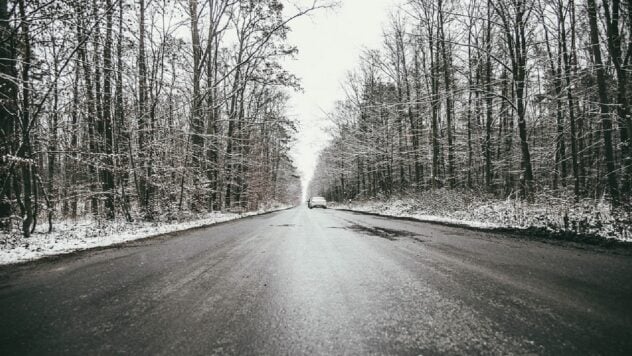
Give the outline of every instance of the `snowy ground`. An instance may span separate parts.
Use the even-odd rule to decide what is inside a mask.
[[[412,196],[384,199],[376,199],[360,201],[352,201],[345,204],[332,205],[332,207],[342,208],[391,216],[408,217],[426,221],[446,223],[479,228],[498,228],[531,229],[535,228],[557,233],[568,233],[585,236],[594,236],[622,241],[632,242],[632,211],[614,211],[606,201],[588,199],[578,202],[544,196],[536,197],[534,204],[515,199],[499,200],[484,196],[446,190],[436,190],[422,193]]]
[[[276,210],[288,208],[290,206],[278,206],[270,209],[244,213],[226,213],[217,212],[194,216],[190,216],[185,220],[167,223],[163,222],[127,222],[123,220],[119,220],[112,222],[99,221],[88,218],[61,221],[55,224],[52,233],[47,233],[48,225],[41,223],[31,237],[23,238],[18,234],[0,234],[0,265],[9,264],[37,259],[47,256],[69,253],[74,251],[106,246],[182,230],[209,225]]]

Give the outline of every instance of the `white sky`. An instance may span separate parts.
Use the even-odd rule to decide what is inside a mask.
[[[286,68],[302,79],[303,93],[293,93],[290,102],[290,114],[296,118],[300,125],[298,139],[293,151],[294,160],[302,176],[304,189],[312,176],[318,153],[327,141],[327,135],[323,130],[327,123],[325,113],[330,112],[336,100],[344,99],[344,93],[341,86],[348,72],[357,66],[359,57],[363,48],[379,48],[382,42],[382,28],[388,18],[389,11],[397,5],[398,0],[340,0],[340,7],[333,10],[322,10],[308,17],[299,18],[290,24],[291,32],[288,37],[289,42],[297,46],[299,50],[296,60],[286,63]]]

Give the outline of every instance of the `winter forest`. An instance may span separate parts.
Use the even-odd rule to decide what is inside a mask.
[[[384,30],[382,48],[367,49],[345,84],[347,96],[330,115],[332,143],[322,154],[311,189],[333,200],[344,201],[351,199],[414,195],[439,189],[446,193],[465,192],[469,200],[513,199],[530,203],[546,202],[551,210],[543,215],[560,214],[560,224],[568,225],[569,213],[556,211],[553,205],[562,200],[565,209],[581,206],[593,213],[597,201],[609,206],[608,212],[619,211],[618,220],[629,223],[629,208],[632,185],[632,120],[630,116],[630,73],[632,57],[632,1],[606,0],[475,0],[461,1],[439,0],[410,0],[392,13]],[[419,204],[434,203],[422,200]]]
[[[0,94],[2,102],[0,124],[0,181],[2,188],[0,218],[3,229],[19,228],[27,238],[38,224],[52,224],[54,219],[90,215],[100,219],[163,220],[183,212],[255,210],[271,202],[294,203],[300,196],[300,179],[288,154],[297,125],[286,117],[287,91],[299,89],[299,80],[280,65],[282,61],[296,52],[296,48],[285,40],[292,19],[308,14],[320,6],[284,8],[280,1],[194,0],[183,1],[163,0],[1,0],[0,5]]]
[[[310,185],[301,188],[301,176],[290,154],[299,126],[287,113],[290,94],[301,90],[301,81],[283,65],[301,50],[286,38],[295,19],[336,7],[334,2],[306,2],[307,6],[276,0],[0,0],[0,228],[27,237],[40,225],[52,230],[55,221],[89,216],[100,221],[167,221],[195,213],[255,211],[277,204],[295,205],[300,202],[302,189],[339,203],[413,198],[418,206],[453,206],[464,211],[479,207],[471,202],[508,202],[547,207],[534,215],[545,223],[578,231],[608,221],[630,228],[630,199],[632,187],[632,110],[628,91],[632,91],[632,1],[608,0],[410,0],[397,3],[385,16],[382,47],[365,49],[343,84],[345,94],[327,115],[329,143],[322,150]],[[533,221],[512,222],[519,225],[534,225]],[[428,214],[448,214],[428,208]],[[508,219],[518,219],[515,208]]]

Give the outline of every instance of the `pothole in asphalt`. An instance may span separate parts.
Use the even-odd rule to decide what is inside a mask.
[[[296,225],[294,224],[282,224],[280,225],[271,225],[269,226],[278,227],[293,227]]]
[[[408,236],[412,239],[420,243],[427,243],[428,241],[429,240],[425,240],[415,236]]]
[[[398,237],[410,237],[420,242],[424,241],[420,239],[414,237],[417,235],[408,231],[392,229],[380,227],[372,227],[353,224],[346,228],[353,230],[357,232],[367,233],[371,235],[387,239],[391,241],[396,241]]]

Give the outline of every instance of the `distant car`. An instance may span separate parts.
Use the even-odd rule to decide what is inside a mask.
[[[312,197],[308,202],[308,207],[311,209],[315,207],[320,207],[326,209],[327,209],[327,203],[325,198],[321,197]]]

